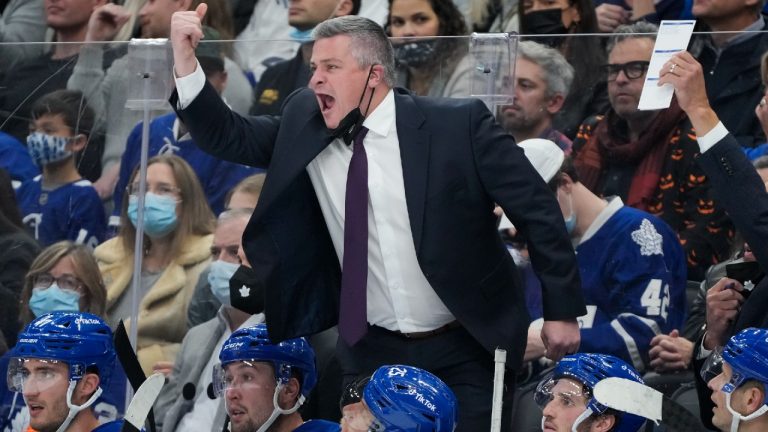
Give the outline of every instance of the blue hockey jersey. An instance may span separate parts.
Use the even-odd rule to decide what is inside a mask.
[[[37,240],[44,246],[63,240],[71,240],[77,243],[84,244],[94,248],[105,239],[106,229],[106,217],[101,200],[90,182],[85,179],[59,186],[53,189],[44,188],[42,184],[42,176],[37,176],[31,181],[23,183],[16,191],[17,202],[25,224]]]
[[[685,319],[686,298],[685,294],[687,271],[683,249],[676,235],[668,225],[656,217],[636,209],[624,206],[618,198],[614,199],[588,230],[576,249],[577,258],[588,313],[578,319],[582,329],[580,351],[611,354],[630,362],[639,370],[644,370],[649,361],[648,354],[651,339],[657,334],[681,328]]]
[[[1,131],[0,132],[0,167],[8,171],[15,188],[25,181],[31,180],[35,177],[40,174],[40,170],[34,163],[26,147],[14,137]]]
[[[212,156],[202,151],[188,135],[180,140],[176,140],[174,126],[177,116],[173,113],[158,117],[150,122],[148,154],[150,158],[162,154],[174,154],[182,158],[189,163],[197,175],[205,193],[209,204],[215,214],[219,214],[223,209],[226,195],[239,181],[248,176],[263,171],[258,169],[225,161]],[[121,159],[120,172],[113,196],[114,200],[114,209],[113,216],[110,220],[110,225],[114,226],[119,225],[119,216],[126,187],[133,171],[140,161],[142,123],[138,123],[127,139],[126,147]]]

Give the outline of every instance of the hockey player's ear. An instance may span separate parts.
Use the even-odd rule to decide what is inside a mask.
[[[87,401],[99,387],[100,381],[98,374],[94,373],[86,373],[78,382],[73,393],[72,399],[74,404],[81,405]]]

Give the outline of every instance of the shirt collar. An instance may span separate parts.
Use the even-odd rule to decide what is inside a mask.
[[[390,89],[382,101],[370,114],[365,120],[363,124],[368,130],[382,136],[386,136],[391,129],[392,124],[395,120],[395,108],[394,91]]]
[[[616,212],[621,209],[624,205],[620,197],[616,196],[608,199],[608,204],[598,215],[580,239],[578,243],[579,245],[585,242],[595,235]]]

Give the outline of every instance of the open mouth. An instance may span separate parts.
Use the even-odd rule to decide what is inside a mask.
[[[238,408],[231,408],[230,411],[230,420],[234,423],[239,423],[239,422],[244,420],[246,415],[246,414],[245,410]]]
[[[42,412],[43,408],[41,405],[37,404],[29,404],[28,406],[28,410],[31,417],[35,417],[39,415]]]
[[[333,107],[335,103],[335,99],[331,96],[324,94],[319,94],[318,92],[317,96],[319,105],[322,113],[325,114],[330,111]]]

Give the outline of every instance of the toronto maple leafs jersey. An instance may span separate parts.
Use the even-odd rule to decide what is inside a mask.
[[[214,213],[218,214],[223,210],[226,194],[231,189],[242,179],[250,175],[264,171],[243,165],[231,163],[214,157],[201,150],[188,135],[177,140],[177,125],[175,112],[158,117],[150,122],[148,154],[150,158],[162,154],[174,154],[184,159],[196,173],[206,195],[209,204]],[[124,194],[132,173],[140,161],[142,123],[138,123],[127,139],[126,147],[121,159],[120,171],[114,194],[114,209],[113,216],[110,220],[110,225],[118,225],[121,208]]]
[[[42,176],[39,175],[32,180],[24,183],[16,190],[16,196],[19,208],[23,217],[23,221],[33,235],[44,247],[62,240],[70,240],[94,248],[103,241],[106,233],[106,216],[101,200],[90,182],[85,179],[66,184],[50,189],[43,187]]]
[[[687,272],[683,249],[676,235],[666,223],[647,213],[623,205],[620,199],[614,198],[588,229],[576,248],[577,257],[588,314],[578,319],[582,330],[580,351],[611,354],[630,362],[639,370],[644,370],[649,361],[648,354],[650,341],[657,334],[681,328],[685,319],[686,298],[685,293]]]

